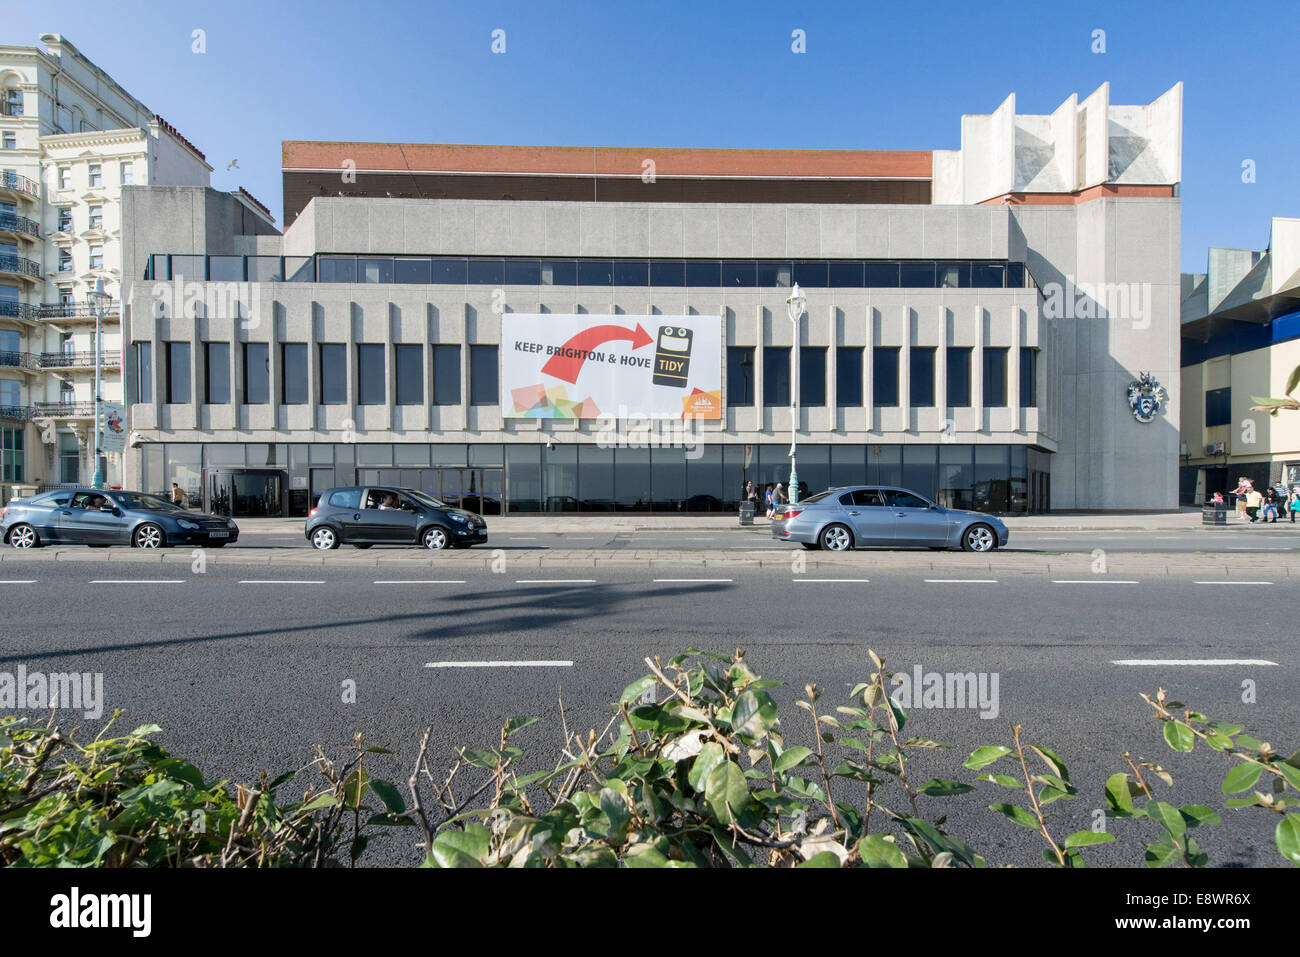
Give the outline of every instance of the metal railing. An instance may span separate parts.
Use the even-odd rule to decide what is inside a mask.
[[[69,303],[45,304],[39,307],[39,319],[95,318],[95,312],[89,303],[83,302]],[[112,316],[120,314],[120,302],[115,299],[106,304],[104,313],[105,317]]]
[[[95,361],[95,353],[91,351],[80,351],[78,352],[48,352],[39,354],[39,368],[93,368]],[[121,365],[121,352],[117,350],[105,350],[101,356],[101,365],[108,367],[115,367]]]
[[[0,351],[0,366],[15,368],[34,369],[40,367],[37,357],[30,353],[15,351]]]
[[[34,197],[40,197],[39,183],[27,177],[11,172],[0,172],[0,188],[2,188],[24,193]]]
[[[0,213],[0,230],[23,233],[38,238],[40,237],[40,227],[36,221],[24,216],[5,211]]]
[[[0,298],[0,317],[15,318],[27,320],[36,320],[39,315],[39,306],[5,298]]]
[[[0,272],[16,273],[36,278],[40,278],[40,267],[38,263],[23,257],[10,254],[0,254]]]
[[[33,406],[33,417],[93,417],[95,403],[91,401],[77,401],[68,403],[62,402],[36,402]]]
[[[0,419],[22,421],[29,421],[32,417],[32,408],[24,406],[18,406],[0,405]]]

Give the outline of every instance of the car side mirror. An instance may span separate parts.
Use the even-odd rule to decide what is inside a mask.
[[[113,506],[109,505],[105,505],[100,507],[99,511],[115,514],[117,513],[117,509]]]

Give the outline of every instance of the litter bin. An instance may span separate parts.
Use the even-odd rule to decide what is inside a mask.
[[[739,523],[743,526],[752,526],[754,522],[755,506],[753,502],[747,500],[740,503],[739,516]]]
[[[1203,506],[1202,517],[1202,522],[1203,526],[1209,526],[1226,527],[1228,524],[1228,510],[1226,506],[1212,505]]]

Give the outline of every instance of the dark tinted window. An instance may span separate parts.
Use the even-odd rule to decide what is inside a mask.
[[[970,407],[971,347],[949,347],[946,351],[946,406],[957,408]]]
[[[461,361],[459,345],[440,345],[432,346],[433,401],[435,405],[458,405],[461,401]]]
[[[540,285],[542,281],[542,270],[540,261],[526,260],[508,260],[505,265],[505,282],[509,285]]]
[[[394,278],[393,261],[391,257],[377,258],[363,258],[358,259],[357,269],[359,283],[378,283],[391,284]]]
[[[1220,388],[1205,392],[1205,423],[1206,427],[1231,424],[1231,387]]]
[[[401,284],[431,284],[432,280],[431,263],[426,259],[399,259],[394,262],[394,281]]]
[[[729,406],[745,407],[754,405],[755,370],[754,363],[754,349],[750,347],[740,347],[732,346],[727,348],[727,402]]]
[[[957,263],[936,263],[936,286],[940,288],[968,288],[971,284],[971,268],[969,263],[961,262]]]
[[[859,407],[863,405],[863,347],[840,346],[836,350],[836,387],[837,391],[836,404],[841,407]]]
[[[877,346],[872,349],[873,370],[872,375],[873,397],[873,405],[879,407],[893,407],[899,405],[899,348]]]
[[[800,405],[806,407],[818,407],[826,405],[826,367],[827,347],[809,347],[805,346],[800,348],[799,359],[800,364],[799,375],[799,383]]]
[[[897,490],[885,490],[884,494],[890,505],[897,508],[928,508],[929,503],[915,495],[908,492]]]
[[[914,346],[909,349],[909,404],[914,407],[932,407],[935,403],[935,383],[934,370],[936,349],[932,347],[922,347]]]
[[[205,343],[205,403],[210,404],[226,404],[230,402],[230,352],[228,343]]]
[[[852,492],[852,500],[854,505],[860,507],[884,507],[884,503],[876,489],[859,489]]]
[[[1026,276],[1024,263],[1008,263],[1006,266],[1006,288],[1023,288],[1026,284],[1025,280]]]
[[[43,506],[65,506],[69,501],[71,497],[71,492],[61,492],[42,496],[32,500],[31,504]]]
[[[613,260],[582,260],[577,263],[577,284],[583,286],[609,286],[613,284]]]
[[[386,401],[384,346],[380,344],[358,344],[357,349],[358,371],[358,405],[383,405]]]
[[[282,404],[305,404],[309,401],[308,390],[308,358],[307,345],[303,343],[283,343],[282,348],[282,364],[283,368],[282,391]]]
[[[541,284],[546,285],[562,285],[569,286],[577,284],[577,263],[572,260],[544,260],[541,264]]]
[[[791,401],[790,382],[790,347],[768,347],[763,350],[764,406],[789,406]]]
[[[269,345],[265,343],[244,343],[244,360],[243,379],[245,404],[269,404]]]
[[[685,265],[685,285],[691,287],[717,287],[722,284],[721,275],[721,263],[717,261],[688,261]]]
[[[318,259],[319,281],[324,283],[343,282],[351,283],[356,281],[356,261],[354,257],[319,256]]]
[[[349,489],[351,490],[334,491],[329,498],[329,505],[335,507],[350,509],[357,509],[360,507],[361,489]]]
[[[869,288],[894,288],[900,285],[900,265],[896,262],[867,262],[865,266],[864,285]]]
[[[763,288],[778,287],[790,287],[792,282],[792,265],[787,262],[781,262],[759,261],[756,265],[756,285]]]
[[[756,283],[756,264],[752,261],[738,261],[736,262],[722,262],[721,267],[721,282],[724,287],[754,287]]]
[[[986,347],[983,351],[983,405],[990,408],[1006,406],[1006,373],[1007,351],[1006,347]]]
[[[435,259],[431,261],[432,283],[439,284],[463,285],[468,282],[467,259]]]
[[[421,405],[424,401],[423,363],[423,347],[418,344],[395,345],[396,405]]]
[[[683,286],[685,281],[685,263],[681,261],[651,261],[650,266],[650,285],[655,286]]]
[[[831,261],[829,265],[829,286],[839,288],[857,288],[863,286],[864,278],[864,264],[860,262],[843,262]]]
[[[803,287],[814,288],[825,288],[828,283],[828,265],[825,261],[815,262],[794,262],[793,267],[793,280]]]
[[[137,401],[141,403],[153,402],[153,375],[152,342],[137,342],[135,346],[136,350],[137,374]]]
[[[190,343],[170,342],[166,344],[167,368],[166,383],[167,387],[166,402],[170,404],[183,404],[191,401],[190,375],[191,371]]]
[[[1026,408],[1036,407],[1037,356],[1038,350],[1031,347],[1022,347],[1020,351],[1020,370],[1019,374],[1020,406]]]
[[[489,285],[504,285],[505,279],[504,260],[484,260],[470,259],[468,265],[468,284]]]
[[[1004,264],[992,263],[971,263],[971,286],[977,288],[1000,288],[1004,286],[1005,280],[1006,268]]]
[[[641,261],[615,261],[614,266],[614,286],[648,286],[648,263]]]
[[[498,381],[498,345],[470,345],[470,405],[495,405],[499,402]]]
[[[346,404],[348,400],[347,359],[345,345],[323,343],[319,345],[320,383],[321,404]]]
[[[935,284],[935,262],[915,262],[905,261],[900,264],[900,285],[904,288],[933,288]]]

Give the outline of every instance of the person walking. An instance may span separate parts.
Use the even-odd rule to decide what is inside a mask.
[[[1237,487],[1233,489],[1231,493],[1236,497],[1235,501],[1237,516],[1240,521],[1245,521],[1247,516],[1247,503],[1246,499],[1248,494],[1253,488],[1252,483],[1246,477],[1242,476],[1239,480]]]
[[[1245,510],[1251,525],[1258,521],[1259,513],[1260,508],[1263,502],[1263,495],[1252,487],[1246,494],[1245,499]]]
[[[1278,497],[1275,489],[1270,487],[1263,495],[1263,500],[1261,514],[1261,521],[1267,523],[1276,523],[1278,516]]]
[[[177,483],[173,482],[170,491],[171,500],[176,506],[185,507],[185,493]]]
[[[773,489],[770,484],[766,486],[765,493],[765,497],[766,517],[770,520],[773,516]]]
[[[783,484],[778,482],[775,487],[773,493],[773,502],[774,514],[776,509],[788,503],[788,499]]]
[[[1291,489],[1288,499],[1288,510],[1290,517],[1290,523],[1295,525],[1297,513],[1300,513],[1300,486],[1296,486]]]

